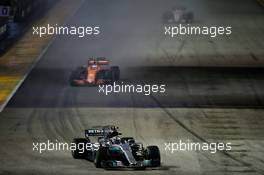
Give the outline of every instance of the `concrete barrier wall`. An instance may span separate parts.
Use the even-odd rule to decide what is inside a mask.
[[[7,28],[8,30],[7,24],[7,20],[5,19],[0,19],[0,40],[4,40],[2,39],[6,38],[7,34]]]
[[[260,4],[261,5],[264,7],[264,0],[257,0]]]
[[[14,21],[17,22],[22,22],[26,20],[27,20],[28,17],[35,12],[38,11],[44,7],[50,1],[40,0],[13,0],[12,5],[13,12],[14,17]]]

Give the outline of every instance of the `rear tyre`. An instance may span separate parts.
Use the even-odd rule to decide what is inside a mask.
[[[76,150],[72,150],[72,155],[74,159],[84,159],[86,155],[87,151],[85,149],[86,145],[89,141],[87,139],[83,138],[77,138],[73,139],[72,143],[76,145]]]
[[[118,66],[113,66],[112,68],[111,66],[112,78],[112,82],[114,82],[119,81],[120,77],[120,70]]]
[[[164,24],[167,24],[172,23],[172,22],[174,18],[173,13],[170,11],[168,11],[164,13],[162,19]]]
[[[146,155],[145,155],[147,160],[151,160],[151,166],[154,167],[159,167],[161,164],[160,152],[158,147],[156,146],[148,146],[146,149]]]
[[[193,23],[194,18],[194,14],[192,12],[188,12],[185,16],[187,17],[185,17],[186,19],[186,23],[191,24],[189,23]]]

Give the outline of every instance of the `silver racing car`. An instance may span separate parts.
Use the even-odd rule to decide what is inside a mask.
[[[137,143],[133,137],[120,137],[121,133],[118,131],[118,127],[112,126],[104,126],[104,127],[85,130],[85,138],[74,138],[72,144],[77,144],[76,149],[72,150],[72,154],[73,158],[78,159],[86,159],[93,162],[97,168],[125,168],[142,169],[150,167],[160,167],[161,163],[160,152],[158,146],[148,146],[145,148],[142,143]],[[92,143],[90,140],[91,137],[97,137],[97,142]],[[82,145],[82,147],[78,146],[78,145]],[[84,147],[86,149],[80,149]]]
[[[163,17],[163,23],[168,24],[178,23],[189,24],[193,23],[194,19],[194,15],[193,12],[189,11],[184,7],[180,6],[174,6],[172,9],[164,13],[162,19]]]

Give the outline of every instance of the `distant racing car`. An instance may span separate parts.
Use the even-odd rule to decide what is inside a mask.
[[[165,24],[178,23],[183,23],[187,24],[188,22],[188,24],[193,23],[194,17],[194,16],[193,12],[189,11],[184,7],[175,7],[177,6],[173,7],[170,11],[165,12],[163,15],[163,21]]]
[[[86,159],[93,162],[97,168],[104,168],[106,169],[121,168],[144,169],[148,167],[160,167],[161,163],[160,152],[158,146],[148,146],[145,148],[142,143],[137,143],[133,137],[120,137],[121,133],[118,132],[118,128],[114,126],[103,126],[105,127],[85,130],[85,138],[75,138],[72,143],[76,144],[76,145],[80,144],[87,145],[94,145],[83,151],[79,149],[73,150],[72,153],[73,158],[78,159]],[[97,137],[98,142],[94,143],[90,142],[90,137]]]
[[[110,65],[110,61],[105,58],[99,58],[93,59],[95,58],[90,58],[88,61],[87,65],[79,67],[72,72],[69,80],[71,85],[74,86],[96,85],[105,84],[111,84],[114,82],[118,81],[120,77],[120,70],[118,66],[108,66]]]

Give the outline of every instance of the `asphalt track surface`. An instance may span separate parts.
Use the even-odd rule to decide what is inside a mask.
[[[166,93],[153,93],[149,95],[145,95],[142,93],[111,93],[107,95],[101,91],[99,87],[71,87],[68,80],[70,75],[71,70],[43,68],[37,66],[32,72],[22,87],[11,101],[9,107],[29,108],[62,107],[153,107],[188,107],[197,107],[240,108],[244,107],[253,108],[261,108],[264,104],[264,96],[263,92],[264,84],[264,70],[255,68],[198,68],[164,67],[148,68],[144,67],[140,68],[128,68],[120,70],[122,78],[118,85],[162,85],[166,85]]]
[[[168,1],[167,7],[162,6],[165,2],[157,1],[91,1],[85,1],[81,7],[69,22],[69,25],[101,25],[103,30],[101,36],[79,39],[72,36],[58,36],[54,41],[13,98],[6,109],[1,113],[0,122],[0,138],[1,142],[0,151],[1,174],[263,174],[264,141],[263,134],[263,102],[264,72],[262,68],[238,68],[172,67],[168,62],[166,66],[148,64],[145,51],[148,43],[158,34],[160,37],[160,29],[153,27],[159,24],[160,13],[172,5],[173,1]],[[109,171],[95,168],[93,164],[85,160],[74,160],[69,151],[46,152],[41,154],[32,150],[32,142],[47,142],[47,140],[69,142],[75,137],[83,136],[84,129],[110,124],[119,125],[124,135],[132,136],[147,145],[157,144],[161,150],[163,166],[158,170],[135,171],[126,170],[118,171]],[[166,84],[166,93],[147,96],[140,94],[112,94],[108,96],[98,93],[98,87],[70,87],[68,81],[70,71],[76,67],[85,63],[90,56],[102,56],[109,57],[113,63],[121,67],[121,78],[124,83],[133,83]],[[180,151],[174,154],[164,151],[164,142],[176,142],[180,140],[198,142],[231,142],[233,148],[231,152],[219,152],[212,154],[206,151]],[[250,1],[245,1],[244,6],[251,5],[252,10],[259,10],[258,6]]]

